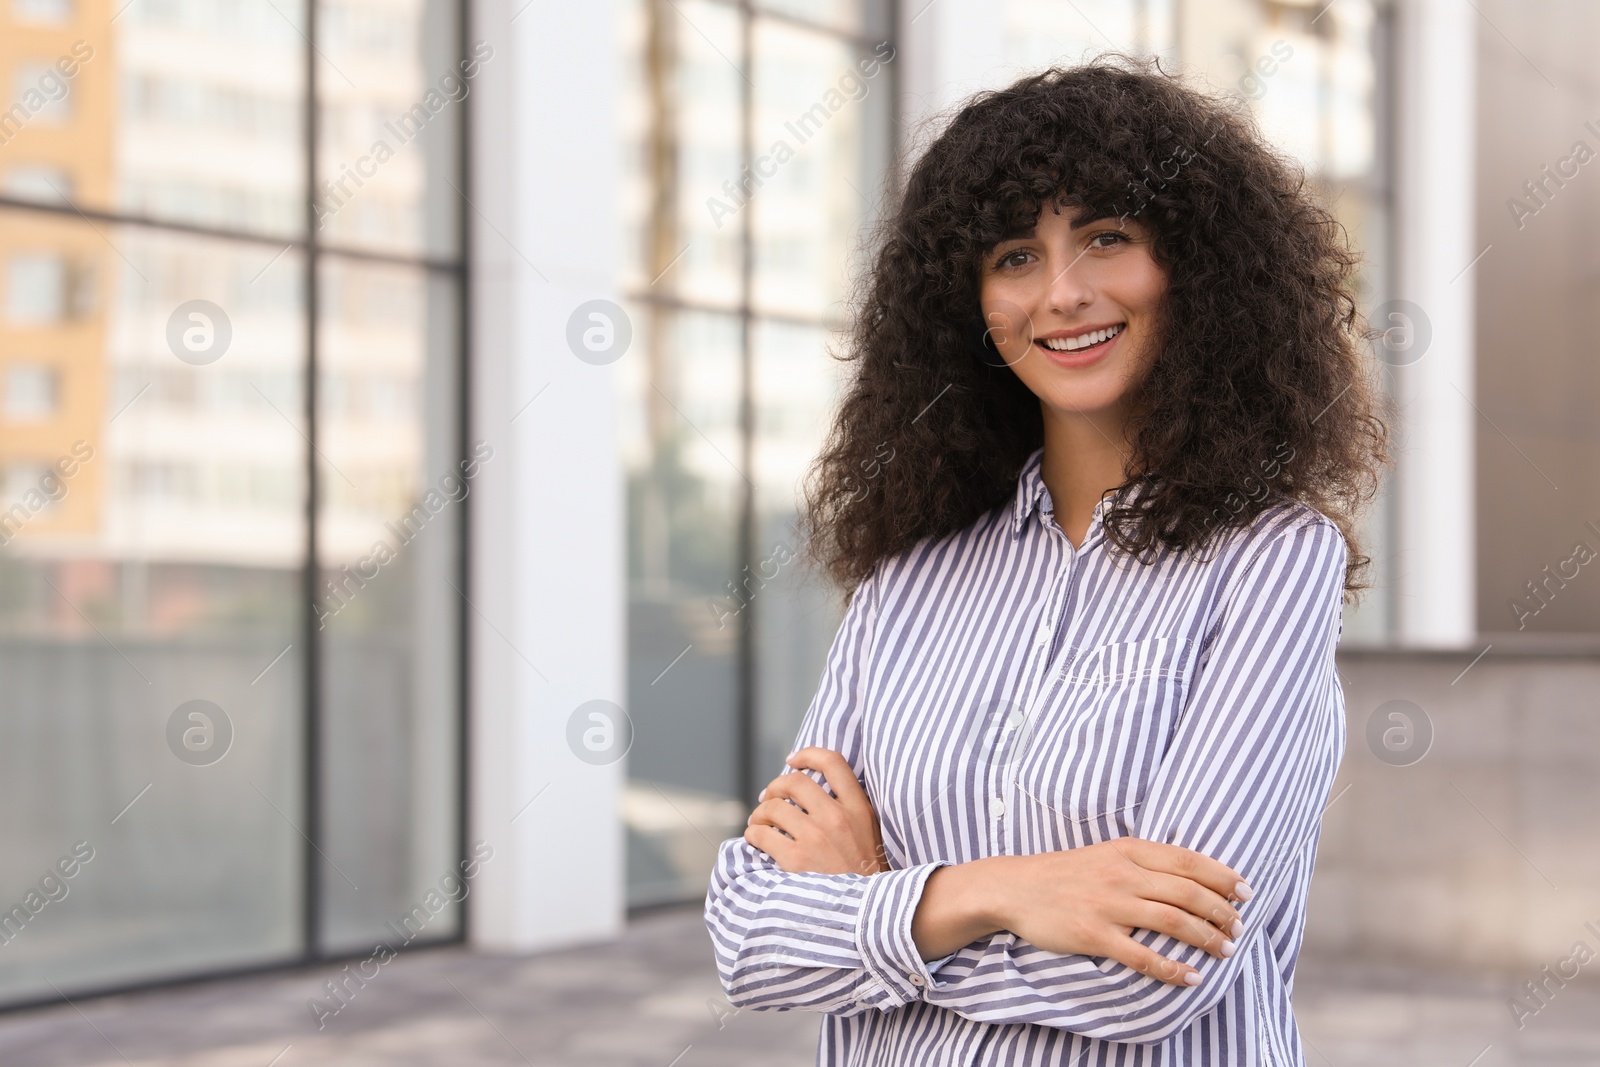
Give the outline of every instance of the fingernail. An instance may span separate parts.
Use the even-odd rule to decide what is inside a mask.
[[[1254,893],[1253,889],[1244,881],[1239,881],[1234,888],[1234,895],[1242,902],[1247,902],[1253,897]]]
[[[1196,971],[1189,971],[1184,978],[1185,985],[1194,986],[1200,984],[1201,980],[1201,975]]]
[[[1241,920],[1234,920],[1229,931],[1231,937],[1236,938],[1240,937],[1243,932],[1243,925]]]
[[[763,788],[758,795],[758,801],[764,801],[766,794],[766,790],[767,789]]]
[[[1219,951],[1224,958],[1230,958],[1236,953],[1236,947],[1233,941],[1225,939],[1222,943]]]

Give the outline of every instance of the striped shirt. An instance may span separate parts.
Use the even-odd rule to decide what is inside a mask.
[[[1167,552],[1147,566],[1117,551],[1104,537],[1102,501],[1077,549],[1057,524],[1040,469],[1042,447],[1023,466],[1014,503],[880,562],[847,608],[795,745],[839,750],[859,776],[879,816],[891,870],[871,875],[788,873],[740,837],[721,843],[704,909],[723,988],[732,1005],[822,1012],[818,1065],[1029,1065],[1033,1067],[1207,1067],[1305,1064],[1290,1001],[1320,823],[1345,744],[1343,697],[1335,667],[1347,549],[1334,523],[1297,501],[1277,501],[1247,529],[1232,529],[1206,554]],[[1071,849],[1125,835],[1193,848],[1232,867],[1254,888],[1234,957],[1220,960],[1164,934],[1135,929],[1136,940],[1200,970],[1197,987],[1170,986],[1107,958],[1046,951],[1004,931],[930,962],[922,961],[909,929],[924,883],[933,869],[995,855]]]

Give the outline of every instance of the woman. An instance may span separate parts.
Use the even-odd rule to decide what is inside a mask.
[[[1265,147],[1247,117],[1125,57],[1027,78],[969,103],[915,165],[882,240],[848,355],[858,368],[807,493],[811,553],[852,595],[788,769],[766,787],[743,838],[723,843],[705,904],[722,983],[736,1006],[824,1011],[819,1064],[1246,1065],[1304,1063],[1289,999],[1319,827],[1346,738],[1335,660],[1343,599],[1363,587],[1352,523],[1389,452],[1377,392],[1366,380],[1349,277],[1356,258],[1291,166]]]

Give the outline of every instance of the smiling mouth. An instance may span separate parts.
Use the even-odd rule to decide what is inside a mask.
[[[1054,338],[1050,339],[1036,338],[1033,343],[1043,348],[1058,359],[1076,362],[1083,357],[1092,355],[1103,349],[1125,332],[1126,324],[1119,324],[1114,327],[1073,338]]]

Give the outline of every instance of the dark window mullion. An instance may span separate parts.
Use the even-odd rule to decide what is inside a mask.
[[[319,103],[317,93],[317,0],[306,0],[307,28],[305,43],[306,276],[305,309],[307,450],[306,454],[307,514],[303,603],[304,683],[304,820],[306,824],[303,879],[304,907],[304,955],[309,958],[322,957],[321,842],[324,838],[322,821],[321,650],[314,608],[318,593],[318,473],[316,462],[319,421],[317,407],[318,391],[319,239],[315,204],[318,168]]]
[[[466,196],[457,197],[459,269],[456,274],[457,328],[457,462],[467,459],[472,437],[471,290],[470,206]],[[456,851],[459,861],[467,861],[472,828],[469,790],[470,756],[470,636],[467,612],[457,603],[457,712]],[[464,498],[457,531],[456,581],[469,596],[471,592],[472,562],[470,544],[475,503]],[[461,189],[471,193],[473,172],[469,155],[472,132],[472,105],[463,110],[458,146],[459,158],[457,177]],[[457,0],[457,55],[466,59],[472,23],[470,0]],[[456,940],[467,941],[472,908],[462,899]]]
[[[740,212],[741,272],[738,311],[741,325],[739,366],[741,459],[744,476],[739,519],[736,586],[754,561],[756,492],[753,484],[755,423],[753,389],[753,317],[752,304],[754,261],[753,210]],[[737,655],[736,751],[736,788],[741,802],[754,805],[756,761],[755,611],[740,612]],[[749,3],[740,3],[741,56],[741,174],[753,165],[754,113],[753,11]]]

